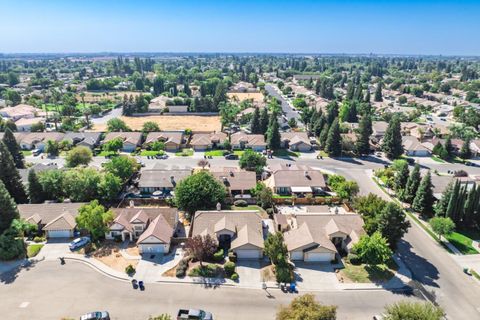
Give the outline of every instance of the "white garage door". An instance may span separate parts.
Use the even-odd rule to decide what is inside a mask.
[[[305,256],[305,261],[314,262],[330,262],[334,257],[332,253],[318,253],[312,252],[310,253],[306,253]]]
[[[260,258],[260,251],[258,250],[236,250],[237,258],[240,259],[256,259]]]
[[[48,237],[51,238],[68,238],[72,235],[71,234],[70,230],[51,230],[53,231],[48,231]]]
[[[140,250],[143,253],[164,253],[164,246],[163,244],[161,245],[141,245]]]
[[[291,251],[290,259],[293,260],[303,260],[304,258],[303,251],[293,251],[292,253]]]

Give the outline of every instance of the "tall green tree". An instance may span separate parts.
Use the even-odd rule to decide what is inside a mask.
[[[369,265],[375,265],[384,264],[389,261],[393,253],[389,246],[386,238],[382,237],[381,233],[377,231],[371,235],[363,235],[360,239],[360,241],[355,244],[352,251],[359,255],[359,256],[363,262]]]
[[[442,194],[441,198],[436,202],[434,210],[435,210],[435,214],[440,217],[445,217],[450,199],[452,195],[454,184],[453,182],[450,182],[445,189]]]
[[[42,186],[36,173],[32,168],[30,171],[29,169],[28,180],[28,191],[30,202],[31,203],[33,204],[42,203],[46,200],[45,194]]]
[[[441,217],[435,217],[431,219],[430,218],[429,222],[432,229],[439,237],[440,241],[442,237],[443,236],[448,235],[452,233],[455,229],[455,225],[453,221],[449,218]]]
[[[250,125],[250,130],[252,134],[262,134],[261,129],[260,116],[260,112],[258,107],[256,107],[254,111]]]
[[[405,214],[401,207],[396,204],[392,202],[388,202],[377,216],[378,224],[377,230],[381,233],[384,238],[386,238],[391,248],[396,248],[398,242],[408,230],[410,226],[410,222],[406,218]]]
[[[408,203],[412,203],[414,199],[417,192],[417,190],[419,186],[421,178],[420,172],[420,168],[418,164],[416,164],[414,168],[411,172],[409,177],[408,178],[405,190],[401,195],[401,200]]]
[[[459,212],[460,206],[462,202],[461,195],[461,189],[460,182],[457,180],[455,183],[451,192],[451,195],[449,199],[445,216],[450,218],[454,221],[455,225],[460,224],[461,216]]]
[[[333,122],[329,129],[328,135],[325,147],[325,151],[331,156],[336,157],[334,156],[339,156],[341,155],[342,147],[342,139],[340,133],[339,121],[337,117]]]
[[[470,138],[466,138],[464,141],[459,154],[460,158],[465,159],[470,159],[472,155],[472,153],[470,147]]]
[[[408,181],[409,173],[409,169],[408,164],[406,161],[402,161],[399,169],[396,173],[394,181],[394,187],[395,191],[399,194],[405,189]]]
[[[15,166],[12,156],[3,142],[0,142],[0,180],[2,180],[6,188],[10,194],[14,199],[16,203],[27,203],[27,196],[18,171]]]
[[[398,116],[394,115],[390,121],[384,136],[382,146],[382,150],[386,153],[387,158],[392,159],[397,159],[403,154],[404,150],[402,143],[401,128],[400,120]]]
[[[281,142],[281,136],[279,130],[279,126],[277,120],[275,119],[276,120],[272,122],[274,123],[271,123],[267,132],[267,144],[270,149],[275,150],[280,148]]]
[[[99,204],[98,200],[94,200],[89,203],[82,206],[79,210],[79,215],[75,219],[77,223],[79,228],[87,230],[92,236],[93,240],[97,240],[103,237],[108,230],[108,225],[112,222],[114,217],[113,212],[109,210],[107,211],[103,206]]]
[[[445,314],[443,310],[439,307],[429,302],[420,302],[400,301],[400,302],[387,306],[383,314],[385,320],[440,320],[444,319]]]
[[[264,107],[266,108],[263,108],[261,113],[260,116],[260,130],[261,134],[266,134],[268,128],[269,120],[268,112],[268,108]]]
[[[422,179],[412,204],[412,208],[423,216],[430,217],[433,212],[433,206],[435,199],[433,195],[433,186],[431,180],[431,175],[429,170],[426,175]]]
[[[10,227],[13,220],[19,218],[19,214],[14,200],[10,195],[2,181],[0,181],[0,234],[1,234]]]
[[[382,90],[382,83],[380,82],[378,82],[376,88],[374,97],[374,101],[377,102],[381,102],[383,101]]]
[[[370,137],[373,131],[372,128],[372,123],[370,115],[364,115],[361,119],[359,125],[357,137],[357,140],[355,144],[356,152],[359,155],[366,155],[371,152],[370,143]]]
[[[10,128],[6,128],[5,131],[3,138],[3,141],[13,158],[16,168],[20,169],[25,168],[23,152],[22,154],[20,147],[15,138],[12,131],[11,132]]]

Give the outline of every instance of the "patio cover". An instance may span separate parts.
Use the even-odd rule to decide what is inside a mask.
[[[310,193],[312,192],[312,188],[307,186],[302,186],[298,187],[292,186],[291,189],[292,192],[295,193]]]

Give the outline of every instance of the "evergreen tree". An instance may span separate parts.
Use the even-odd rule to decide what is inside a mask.
[[[329,127],[328,123],[325,123],[321,132],[319,136],[319,140],[320,146],[324,149],[325,149],[329,131]]]
[[[28,179],[28,191],[29,195],[30,203],[36,204],[37,203],[43,203],[46,199],[46,197],[41,184],[35,171],[33,170],[29,170]]]
[[[456,206],[457,208],[459,202],[460,188],[460,184],[458,180],[455,183],[451,193],[450,199],[449,199],[446,212],[446,217],[450,218],[456,225],[458,224],[460,219],[459,218],[458,212],[456,210]]]
[[[281,140],[281,138],[279,130],[279,126],[277,120],[275,119],[276,120],[272,122],[274,123],[271,123],[267,132],[267,144],[269,148],[270,149],[275,150],[280,148]]]
[[[353,100],[355,93],[355,87],[353,83],[354,82],[349,82],[347,86],[347,90],[346,97],[347,100]]]
[[[403,161],[400,167],[395,176],[394,183],[394,188],[397,193],[400,194],[406,187],[409,175],[409,169],[407,161]]]
[[[401,207],[396,204],[392,202],[388,202],[382,210],[377,217],[378,223],[378,228],[377,230],[381,232],[382,236],[386,238],[391,248],[396,248],[397,243],[403,236],[407,231],[410,226],[409,220],[407,222],[406,216],[404,212]]]
[[[261,131],[260,116],[260,112],[258,107],[256,107],[251,121],[250,129],[252,134],[258,134],[262,133]]]
[[[474,227],[476,203],[475,204],[476,198],[476,189],[474,185],[468,192],[464,207],[464,219],[463,223],[465,228],[470,229]]]
[[[260,124],[261,134],[266,134],[268,127],[269,119],[268,112],[268,108],[264,107],[266,108],[263,108],[260,116]]]
[[[419,186],[413,202],[412,207],[415,211],[419,212],[422,216],[426,217],[430,217],[432,215],[433,211],[434,198],[433,193],[433,188],[431,180],[431,175],[429,170],[426,175],[423,177]]]
[[[401,193],[401,200],[403,201],[411,204],[413,201],[417,192],[421,177],[420,174],[420,168],[418,164],[416,164],[409,177],[408,178],[407,183],[405,189],[405,191]]]
[[[314,126],[312,127],[312,131],[315,137],[319,137],[326,123],[325,117],[322,114],[315,122]]]
[[[329,126],[332,124],[335,119],[336,118],[337,118],[339,114],[338,105],[336,101],[335,101],[333,102],[332,102],[327,105],[327,115],[326,119]]]
[[[16,140],[12,132],[9,128],[6,128],[4,135],[2,139],[5,145],[8,149],[13,158],[16,168],[22,169],[25,167],[24,162],[24,157]]]
[[[398,116],[394,115],[390,121],[388,126],[383,140],[382,149],[386,155],[388,159],[394,159],[398,158],[402,155],[404,151],[402,143],[401,128],[400,120]]]
[[[6,188],[10,194],[14,199],[16,203],[24,203],[28,200],[18,171],[15,166],[13,158],[4,143],[0,141],[0,180],[2,180]]]
[[[19,218],[19,214],[15,203],[13,199],[5,187],[4,183],[0,180],[0,235],[7,229],[11,226],[12,221]]]
[[[382,92],[382,83],[380,82],[378,82],[377,85],[375,92],[374,99],[375,102],[381,102],[383,101]]]
[[[341,141],[342,143],[342,141],[340,133],[339,121],[337,117],[333,122],[329,129],[328,133],[327,142],[326,140],[325,150],[329,155],[335,157],[335,156],[339,156],[341,155],[342,147]]]
[[[451,141],[451,137],[450,135],[446,138],[444,147],[448,154],[449,159],[450,158],[453,157],[453,153],[454,149]]]
[[[369,89],[367,89],[364,99],[364,102],[369,103],[370,103],[371,97],[371,95]]]
[[[466,138],[463,143],[462,147],[460,151],[460,157],[463,159],[467,159],[471,158],[472,155],[470,147],[470,138]]]
[[[373,131],[372,128],[372,123],[370,115],[366,115],[361,118],[359,125],[356,144],[355,145],[356,153],[359,155],[365,155],[371,153],[370,144],[370,137]]]
[[[446,217],[447,210],[450,199],[452,196],[454,186],[453,182],[452,182],[447,185],[447,186],[442,195],[442,196],[437,202],[435,206],[435,212],[437,216],[442,217]]]

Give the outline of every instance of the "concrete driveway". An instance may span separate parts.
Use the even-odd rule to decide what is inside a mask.
[[[38,256],[43,257],[47,260],[55,260],[71,252],[69,248],[70,239],[66,238],[67,239],[60,239],[48,240],[41,250]]]
[[[326,291],[331,290],[338,290],[339,284],[332,265],[329,263],[312,262],[308,263],[304,262],[295,262],[296,267],[294,271],[297,284],[297,288],[305,290],[322,290]]]
[[[237,261],[236,267],[236,271],[239,276],[239,281],[242,286],[256,288],[261,288],[262,281],[261,276],[261,260],[246,260],[242,259]]]

